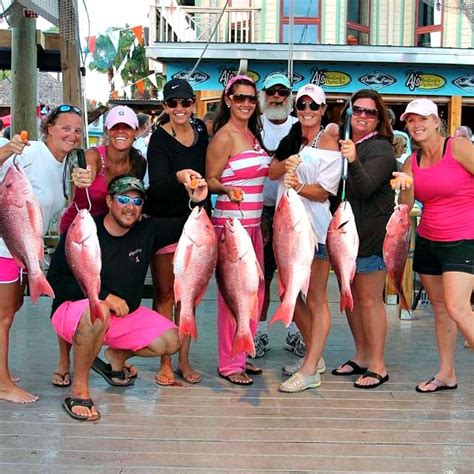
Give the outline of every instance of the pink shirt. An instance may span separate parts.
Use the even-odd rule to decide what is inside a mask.
[[[260,225],[263,202],[263,186],[268,173],[270,158],[262,148],[260,151],[250,150],[244,151],[234,156],[230,157],[222,174],[220,181],[223,185],[240,187],[244,194],[244,200],[238,205],[231,202],[226,194],[218,195],[212,219],[214,225],[218,227],[223,227],[228,217],[235,217],[241,220],[243,226],[251,227]]]
[[[416,153],[411,155],[411,161],[414,180],[415,199],[423,204],[422,216],[418,228],[418,234],[422,237],[435,241],[448,242],[474,239],[474,176],[453,158],[451,151],[452,138],[449,137],[445,153],[439,162],[428,168],[421,168],[417,166]]]

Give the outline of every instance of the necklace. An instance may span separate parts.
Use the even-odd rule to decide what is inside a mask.
[[[190,136],[187,129],[183,134],[183,137],[178,137],[176,132],[172,125],[170,123],[171,133],[173,138],[174,138],[182,144],[186,146],[188,146],[189,141],[190,142],[189,138]],[[193,142],[190,143],[193,143],[195,138],[194,128],[191,124],[191,129]]]
[[[255,151],[260,152],[261,152],[262,149],[257,139],[250,131],[241,129],[241,128],[237,126],[237,125],[231,117],[230,121],[231,120],[232,124],[236,130],[244,139],[250,143]]]

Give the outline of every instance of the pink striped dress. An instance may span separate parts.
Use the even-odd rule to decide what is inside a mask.
[[[244,151],[230,157],[222,174],[220,181],[223,185],[239,187],[244,193],[244,199],[239,205],[232,203],[226,194],[218,195],[212,219],[214,226],[219,227],[223,227],[227,218],[231,217],[235,217],[239,219],[244,227],[254,227],[260,225],[263,202],[263,188],[264,182],[268,175],[268,171],[270,162],[270,156],[262,149],[258,151],[252,150]]]

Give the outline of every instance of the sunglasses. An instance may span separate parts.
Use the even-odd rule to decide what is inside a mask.
[[[376,118],[378,115],[378,110],[376,109],[370,109],[359,107],[354,105],[352,108],[353,115],[357,116],[361,116],[364,114],[369,118]]]
[[[170,99],[165,101],[165,103],[168,107],[173,109],[177,107],[179,102],[182,107],[187,108],[191,107],[194,103],[194,99]]]
[[[266,96],[273,96],[276,94],[281,97],[288,97],[291,93],[290,89],[285,88],[281,88],[277,89],[275,87],[271,87],[267,89],[265,89]]]
[[[73,112],[82,117],[82,111],[79,107],[71,105],[65,104],[58,106],[51,115],[50,117],[50,121],[54,118],[61,113],[64,113]]]
[[[233,94],[229,96],[235,103],[243,103],[247,101],[251,104],[256,104],[257,100],[257,96],[256,95],[238,94]]]
[[[312,101],[308,103],[303,100],[298,100],[296,103],[296,109],[299,111],[304,111],[308,106],[312,111],[316,111],[320,109],[320,107],[324,104],[317,104],[316,102]]]
[[[120,205],[128,205],[132,202],[135,207],[141,207],[144,203],[144,199],[139,197],[132,198],[126,195],[115,195],[114,197]]]

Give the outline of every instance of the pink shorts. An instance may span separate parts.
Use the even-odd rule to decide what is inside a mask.
[[[158,250],[155,254],[167,254],[174,253],[176,250],[178,243],[175,243],[171,244]]]
[[[4,284],[13,283],[21,279],[22,274],[26,275],[27,272],[19,267],[13,258],[0,257],[0,284]]]
[[[135,351],[145,348],[165,332],[171,329],[176,329],[177,327],[174,323],[158,313],[146,307],[141,306],[135,311],[124,317],[118,317],[111,315],[109,327],[104,337],[103,344],[115,349],[119,349]],[[88,298],[73,302],[66,302],[60,305],[52,317],[52,325],[59,336],[63,339],[72,344],[73,338],[81,318],[89,303]]]

